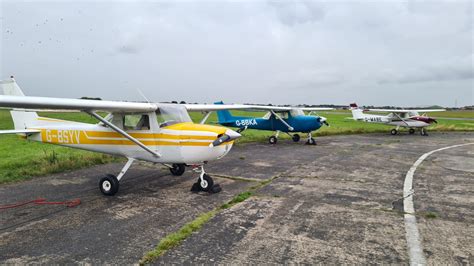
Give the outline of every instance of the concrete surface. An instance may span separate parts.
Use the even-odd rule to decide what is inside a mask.
[[[228,156],[207,166],[207,170],[216,176],[229,176],[262,180],[278,177],[248,200],[220,213],[187,239],[178,247],[167,252],[157,263],[409,263],[404,229],[402,191],[405,174],[418,157],[424,153],[441,147],[474,141],[474,133],[431,133],[429,137],[380,134],[322,137],[318,139],[318,147],[283,141],[274,146],[266,144],[248,144],[235,147]],[[173,232],[202,213],[215,208],[256,183],[215,177],[225,191],[218,194],[192,194],[189,190],[196,177],[190,170],[182,177],[173,177],[164,169],[147,165],[134,165],[124,178],[117,197],[103,197],[98,190],[98,178],[101,174],[119,172],[121,165],[111,164],[36,179],[0,187],[0,205],[43,197],[51,201],[80,198],[83,204],[74,208],[59,206],[26,206],[0,212],[0,263],[26,263],[30,262],[55,263],[135,263],[148,251],[154,248],[163,236]],[[474,225],[474,153],[472,145],[433,154],[418,169],[414,176],[415,210],[419,212],[418,223],[427,262],[433,264],[473,264]]]

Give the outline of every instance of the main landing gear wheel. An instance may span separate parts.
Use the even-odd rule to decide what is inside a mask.
[[[414,134],[415,133],[415,129],[411,128],[409,130],[409,134]]]
[[[391,135],[395,135],[399,132],[398,131],[397,129],[393,129],[390,131]]]
[[[101,178],[99,183],[99,187],[102,193],[107,196],[112,196],[116,194],[118,192],[119,188],[119,182],[116,176],[115,176],[111,174],[107,174],[105,177]]]
[[[277,142],[277,137],[273,136],[270,136],[268,140],[270,144],[276,144]]]
[[[308,145],[316,145],[316,143],[315,139],[311,137],[311,138],[308,139],[306,143]]]
[[[295,134],[292,136],[292,140],[295,142],[299,142],[300,140],[300,135],[299,134]]]
[[[180,176],[184,174],[185,170],[185,165],[183,164],[173,164],[171,168],[169,168],[171,173],[172,173],[172,175],[176,176]]]
[[[214,182],[212,178],[207,174],[203,174],[202,179],[200,178],[199,177],[197,183],[199,186],[199,188],[203,191],[209,192],[213,187],[214,186]]]

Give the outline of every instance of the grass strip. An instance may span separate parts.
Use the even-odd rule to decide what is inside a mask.
[[[248,178],[236,176],[232,176],[219,174],[211,174],[211,176],[216,177],[218,177],[228,179],[239,181],[250,182],[261,182],[262,180],[263,179],[252,178]]]
[[[194,220],[186,224],[180,229],[176,232],[170,234],[163,238],[159,243],[155,249],[146,253],[144,257],[140,260],[139,264],[142,265],[149,263],[155,260],[159,257],[163,255],[166,251],[175,247],[179,245],[180,243],[194,232],[199,230],[204,224],[212,218],[218,213],[218,209],[210,211],[200,215]]]
[[[202,214],[192,221],[187,223],[176,232],[174,232],[164,237],[152,251],[147,252],[139,262],[140,265],[151,263],[163,255],[169,250],[177,246],[194,232],[201,230],[202,226],[220,212],[246,200],[254,194],[256,190],[268,184],[279,176],[274,177],[260,182],[258,184],[251,187],[247,190],[235,196],[229,201],[214,209],[208,212]]]

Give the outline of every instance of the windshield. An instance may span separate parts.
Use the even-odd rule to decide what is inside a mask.
[[[192,121],[185,107],[180,105],[175,105],[169,104],[171,105],[160,105],[158,111],[156,112],[157,116],[158,124],[159,122],[160,127],[168,126],[173,124],[187,122],[192,122]]]
[[[289,112],[292,114],[290,115],[294,117],[299,116],[304,116],[305,114],[303,110],[299,109],[293,109]]]
[[[267,112],[262,118],[267,120],[271,117],[272,113],[271,112]]]

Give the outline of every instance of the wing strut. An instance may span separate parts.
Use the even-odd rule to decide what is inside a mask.
[[[405,123],[407,127],[409,127],[408,123],[400,116],[396,113],[393,113],[394,115],[398,117],[401,121]]]
[[[291,132],[292,130],[293,132],[294,128],[290,126],[287,122],[282,119],[281,116],[280,116],[275,112],[272,110],[270,110],[271,113],[285,125],[286,125]]]
[[[212,111],[207,111],[209,112],[204,112],[206,113],[202,120],[201,119],[200,124],[205,124],[205,123],[209,117],[211,115]]]
[[[158,153],[152,150],[141,142],[130,135],[123,130],[114,125],[97,114],[95,112],[86,110],[85,112],[91,115],[114,130],[125,137],[139,146],[143,149],[151,154],[156,157],[160,157],[162,156]]]

